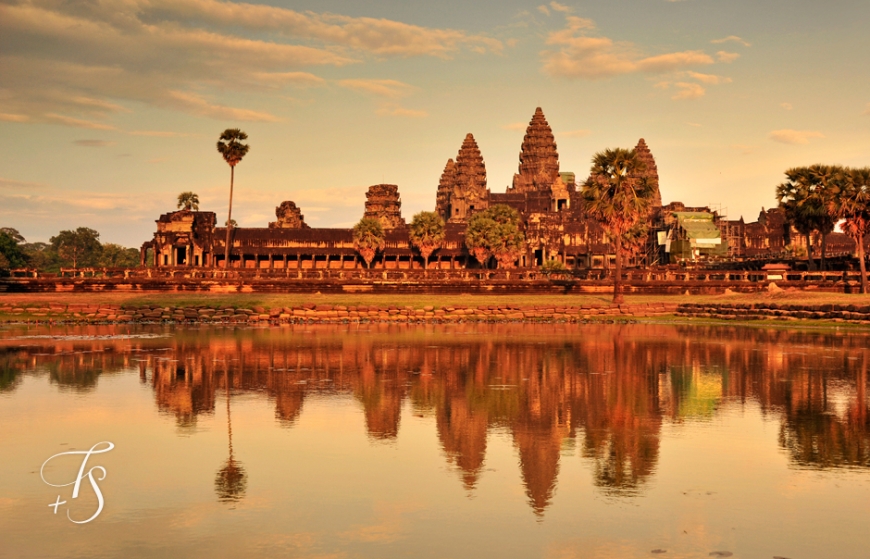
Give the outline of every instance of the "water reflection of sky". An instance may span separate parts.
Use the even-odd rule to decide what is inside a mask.
[[[667,557],[692,557],[726,549],[738,556],[859,557],[870,543],[860,519],[870,512],[870,423],[868,416],[866,335],[801,331],[663,326],[456,325],[440,327],[358,326],[163,330],[114,326],[45,331],[9,330],[0,344],[0,416],[7,459],[0,485],[0,533],[13,535],[0,543],[15,556],[93,556],[94,544],[108,556],[271,556],[647,557],[653,549],[667,549]],[[100,520],[82,528],[50,514],[55,494],[31,473],[52,453],[111,439],[117,448],[105,457],[107,507]],[[61,537],[70,548],[51,547]]]

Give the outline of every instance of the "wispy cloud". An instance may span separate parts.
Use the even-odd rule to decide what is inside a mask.
[[[67,126],[99,130],[115,130],[115,127],[109,125],[71,117],[52,113],[47,113],[42,116],[46,121],[64,125]]]
[[[870,103],[868,103],[862,115],[866,116],[870,116]]]
[[[714,60],[710,55],[698,50],[667,53],[653,56],[645,56],[635,44],[626,42],[615,42],[611,38],[587,35],[589,31],[595,29],[595,23],[591,20],[574,16],[567,16],[565,29],[550,33],[546,40],[547,45],[554,46],[556,50],[546,50],[541,53],[544,72],[555,77],[598,79],[624,74],[639,73],[660,74],[691,67],[713,64]]]
[[[27,181],[22,181],[0,177],[0,188],[21,189],[46,188],[44,187],[48,186],[42,183]]]
[[[83,147],[98,147],[96,148],[112,146],[115,142],[103,140],[95,139],[81,139],[73,141],[73,144]]]
[[[386,105],[379,108],[375,113],[380,116],[388,116],[412,118],[424,118],[429,115],[426,111],[410,109],[398,106]]]
[[[225,120],[275,122],[281,120],[275,116],[268,113],[247,109],[238,108],[212,103],[199,95],[181,91],[170,91],[166,103],[176,106],[194,114]]]
[[[552,1],[548,4],[544,4],[537,7],[538,11],[548,16],[551,14],[551,10],[554,12],[570,13],[574,10],[571,7],[561,4],[555,1]]]
[[[326,80],[316,75],[306,72],[256,72],[252,76],[263,83],[278,85],[292,85],[296,87],[316,87],[326,85]]]
[[[793,105],[792,104],[787,102],[784,102],[780,104],[781,108],[782,108],[789,111],[793,109]]]
[[[138,130],[133,131],[129,131],[128,134],[135,136],[158,137],[186,137],[192,135],[185,133],[170,131],[160,131]]]
[[[338,81],[338,85],[345,88],[381,97],[394,98],[400,98],[409,95],[418,89],[413,86],[400,81],[389,79],[345,79]]]
[[[781,143],[793,145],[799,145],[808,144],[811,139],[821,138],[825,138],[824,134],[818,131],[784,129],[773,131],[769,134],[769,138],[774,141]]]
[[[52,0],[34,0],[12,4],[0,3],[0,36],[4,37],[0,61],[3,68],[4,108],[0,120],[11,122],[41,122],[101,130],[113,130],[112,115],[130,110],[131,103],[176,110],[199,116],[227,120],[276,121],[279,117],[251,107],[235,107],[221,101],[226,91],[260,91],[264,88],[325,86],[325,79],[302,69],[314,66],[346,66],[372,58],[420,56],[450,58],[462,50],[498,54],[504,49],[500,40],[459,30],[424,27],[392,20],[295,11],[285,8],[219,0],[106,0],[99,2],[56,2]]]
[[[520,122],[516,122],[507,124],[501,126],[502,129],[512,131],[523,131],[528,127],[528,123]]]
[[[734,42],[750,48],[751,44],[740,37],[735,35],[732,35],[719,39],[709,41],[713,44],[721,44],[730,42]]]
[[[732,78],[715,75],[699,73],[697,72],[690,71],[686,74],[702,83],[710,85],[716,85],[728,83],[732,82]]]
[[[678,89],[675,95],[671,96],[673,100],[679,100],[696,99],[704,96],[706,92],[705,88],[696,83],[684,82],[678,82],[674,84]]]
[[[26,115],[18,114],[0,113],[0,121],[15,122],[26,122],[31,119]]]
[[[741,54],[724,51],[717,51],[717,58],[719,62],[725,63],[729,64],[740,58]]]

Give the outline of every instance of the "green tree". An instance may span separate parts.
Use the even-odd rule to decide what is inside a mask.
[[[807,241],[808,269],[813,270],[817,269],[812,254],[812,233],[816,231],[821,235],[822,244],[821,259],[822,270],[825,266],[825,252],[827,235],[833,230],[836,220],[830,213],[829,208],[833,203],[831,199],[832,189],[828,186],[834,178],[843,172],[843,168],[827,165],[815,165],[808,167],[799,167],[788,169],[785,173],[787,179],[776,188],[776,196],[780,207],[784,210],[787,220]]]
[[[97,263],[101,253],[102,246],[99,240],[100,234],[95,230],[84,227],[80,227],[75,230],[68,230],[60,231],[57,236],[51,237],[50,242],[52,248],[60,258],[63,263],[71,263],[74,269],[80,266],[91,266]]]
[[[128,268],[138,267],[140,261],[140,254],[137,249],[129,248],[113,243],[103,244],[99,262],[101,266],[109,267]]]
[[[428,212],[425,211],[415,214],[410,225],[409,236],[411,242],[420,252],[424,260],[424,268],[428,269],[428,263],[430,255],[436,250],[442,247],[443,242],[445,238],[445,223],[442,217],[436,212]]]
[[[856,242],[856,249],[861,277],[860,292],[865,295],[868,291],[867,274],[864,251],[864,239],[870,231],[870,168],[860,168],[856,169],[843,169],[837,177],[829,184],[828,209],[829,213],[837,219],[842,219],[841,230]]]
[[[372,262],[377,252],[383,250],[385,246],[385,233],[382,225],[378,219],[364,217],[353,227],[353,237],[354,247],[360,254],[366,263],[367,268],[370,268]]]
[[[27,255],[20,245],[20,241],[17,238],[24,240],[20,235],[12,236],[5,227],[0,233],[0,269],[10,269],[23,267],[27,265]],[[16,233],[18,231],[12,230]]]
[[[653,183],[643,175],[645,165],[634,150],[616,148],[597,153],[593,158],[589,179],[582,185],[581,194],[588,215],[600,223],[614,243],[615,253],[615,268],[613,304],[621,304],[624,300],[622,289],[622,259],[631,248],[624,243],[625,235],[648,216],[655,190]]]
[[[512,267],[517,258],[525,246],[525,239],[521,229],[521,222],[519,213],[509,206],[502,204],[497,204],[475,214],[470,218],[465,234],[465,243],[467,248],[485,268],[490,257],[494,256],[500,268]]]
[[[0,227],[0,233],[5,233],[14,239],[16,243],[22,244],[25,243],[25,238],[20,233],[17,229],[9,227]]]
[[[60,264],[59,256],[49,243],[41,242],[33,242],[31,243],[25,243],[21,245],[22,250],[24,251],[29,265],[43,272],[55,272],[59,270]]]
[[[190,191],[186,191],[179,194],[177,200],[177,208],[189,211],[199,211],[199,199],[196,193]]]
[[[231,235],[234,223],[231,216],[234,181],[234,168],[243,158],[249,150],[249,145],[241,143],[248,138],[247,134],[239,129],[226,129],[221,135],[217,143],[217,149],[231,169],[231,177],[226,237],[225,256],[225,268],[229,269],[230,265],[231,247]]]
[[[553,259],[546,259],[541,266],[541,270],[545,275],[556,274],[566,271],[566,267],[561,261]]]

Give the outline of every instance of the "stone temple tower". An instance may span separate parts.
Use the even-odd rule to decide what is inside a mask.
[[[659,188],[659,177],[655,160],[651,152],[644,139],[641,138],[635,148],[637,154],[639,159],[645,163],[645,170],[642,175],[646,177],[652,181],[654,185],[654,196],[652,204],[653,212],[662,206],[661,194]]]
[[[553,133],[540,107],[538,106],[529,124],[521,147],[519,168],[518,173],[514,175],[513,183],[508,192],[522,193],[538,191],[545,192],[550,190],[556,181],[560,181],[559,172],[559,162],[557,148]]]
[[[542,195],[548,198],[549,211],[559,211],[569,208],[571,193],[575,187],[572,173],[566,173],[566,179],[560,175],[557,148],[553,133],[540,107],[535,112],[528,126],[522,143],[518,173],[514,175],[512,186],[508,188],[507,193],[531,195]]]
[[[447,222],[465,222],[475,212],[487,208],[489,201],[489,191],[486,186],[486,167],[479,148],[472,134],[468,133],[465,138],[454,163],[452,159],[448,161],[439,183],[436,205],[436,209]]]

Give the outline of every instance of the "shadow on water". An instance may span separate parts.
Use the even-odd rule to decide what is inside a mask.
[[[399,438],[403,407],[408,403],[413,414],[433,419],[444,457],[467,491],[473,492],[485,467],[488,435],[495,430],[510,434],[530,507],[541,516],[553,499],[561,461],[574,454],[590,463],[598,490],[615,497],[639,495],[656,471],[663,422],[711,421],[726,406],[752,405],[780,423],[779,443],[796,468],[870,467],[870,427],[867,392],[867,334],[656,325],[465,325],[418,327],[329,325],[265,329],[179,329],[169,338],[74,340],[0,340],[0,391],[15,391],[25,375],[47,376],[50,382],[65,390],[91,391],[103,376],[136,370],[142,383],[151,386],[158,410],[174,416],[180,430],[194,428],[199,415],[215,413],[217,393],[226,392],[229,458],[215,477],[215,490],[220,501],[235,502],[244,496],[248,475],[232,453],[231,394],[249,392],[274,403],[276,424],[293,429],[309,397],[353,396],[363,409],[367,434],[374,444]]]

